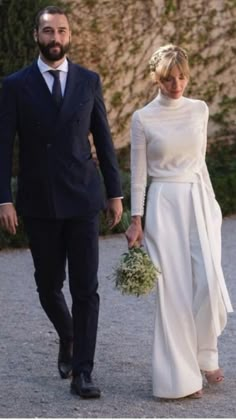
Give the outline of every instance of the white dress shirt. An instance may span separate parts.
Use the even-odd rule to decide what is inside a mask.
[[[52,89],[54,78],[49,72],[51,70],[60,70],[60,79],[62,95],[63,97],[64,95],[66,85],[68,70],[68,61],[66,57],[62,64],[56,68],[53,68],[48,65],[44,62],[43,61],[39,55],[39,57],[37,63],[40,71],[50,91],[52,94]]]

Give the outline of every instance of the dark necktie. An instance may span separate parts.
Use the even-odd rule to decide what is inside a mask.
[[[52,88],[52,96],[54,101],[58,108],[59,108],[62,102],[62,94],[60,80],[59,74],[60,76],[60,70],[50,70],[49,72],[54,78],[54,80]]]

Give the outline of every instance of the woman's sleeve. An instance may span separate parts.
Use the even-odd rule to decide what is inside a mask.
[[[205,106],[204,125],[204,142],[202,150],[203,157],[204,161],[203,166],[201,171],[204,182],[209,192],[215,197],[215,195],[211,181],[206,163],[206,159],[207,139],[207,130],[209,115],[209,111],[208,106],[204,102]]]
[[[139,117],[138,110],[132,115],[131,128],[131,216],[138,215],[142,216],[144,212],[144,206],[146,189],[147,181],[147,168],[146,145],[146,141],[142,124]]]

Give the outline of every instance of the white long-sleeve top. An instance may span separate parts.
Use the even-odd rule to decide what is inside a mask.
[[[205,157],[207,140],[207,126],[209,113],[208,107],[204,101],[182,97],[178,99],[170,99],[159,92],[158,96],[154,100],[144,107],[134,112],[131,125],[131,215],[143,215],[147,176],[155,178],[183,177],[187,174],[193,174],[201,172],[205,184],[208,190],[214,195],[211,183],[205,161]]]

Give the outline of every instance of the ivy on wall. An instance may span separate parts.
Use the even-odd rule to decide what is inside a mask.
[[[210,110],[209,136],[213,139],[219,138],[231,141],[235,136],[236,86],[236,48],[235,44],[236,30],[236,0],[154,0],[51,0],[52,4],[64,4],[70,11],[71,22],[73,29],[71,56],[75,61],[100,73],[103,82],[104,94],[114,141],[117,148],[121,148],[129,143],[130,117],[134,110],[150,101],[156,94],[156,89],[150,81],[148,71],[148,61],[153,52],[161,45],[171,42],[181,45],[188,50],[192,72],[187,94],[191,96],[203,99],[208,103]],[[0,39],[0,79],[6,75],[31,62],[37,53],[32,35],[33,19],[38,9],[49,3],[45,0],[21,0],[0,0],[0,25],[2,29]]]
[[[130,117],[134,110],[150,101],[156,94],[156,89],[149,80],[148,67],[148,61],[153,52],[161,45],[171,42],[178,44],[187,49],[192,70],[190,83],[187,94],[192,97],[200,98],[206,101],[210,108],[210,114],[209,135],[214,139],[219,135],[224,138],[235,133],[235,125],[233,119],[235,108],[236,86],[233,82],[236,78],[235,54],[236,16],[236,0],[230,0],[158,0],[75,0],[72,21],[74,31],[72,57],[76,61],[99,72],[103,81],[104,93],[115,144],[118,149],[129,143],[129,131]]]

